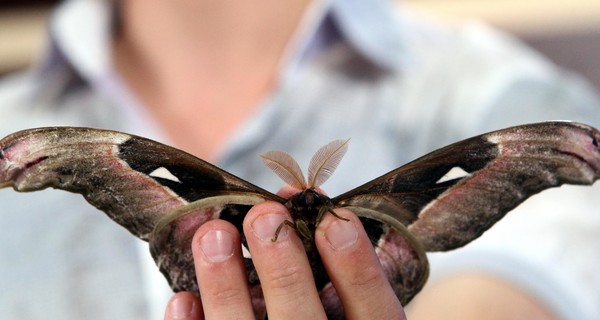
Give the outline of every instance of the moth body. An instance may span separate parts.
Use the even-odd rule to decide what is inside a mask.
[[[323,214],[329,211],[333,206],[331,199],[327,196],[313,189],[305,189],[294,195],[284,204],[291,214],[293,221],[285,221],[290,223],[284,223],[293,227],[299,235],[302,241],[311,265],[317,288],[321,289],[330,281],[316,248],[314,236],[316,228],[321,220]]]
[[[316,227],[321,220],[324,213],[333,208],[333,203],[329,197],[312,189],[306,189],[289,198],[285,205],[290,212],[296,229],[302,238],[312,240]]]

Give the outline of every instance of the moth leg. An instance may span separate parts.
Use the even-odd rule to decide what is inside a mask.
[[[319,212],[316,221],[316,225],[318,225],[324,217],[325,213],[329,212],[335,217],[342,220],[347,221],[351,221],[348,219],[340,216],[334,211],[332,206],[322,206],[319,210]]]
[[[339,216],[333,209],[334,208],[331,207],[327,208],[328,213],[329,212],[335,217],[342,220],[346,221],[350,221],[350,219]]]
[[[277,228],[274,236],[271,240],[272,242],[276,242],[280,232],[284,225],[286,225],[292,228],[297,231],[298,231],[298,229],[294,223],[295,222],[293,222],[289,220],[284,220]]]
[[[296,230],[300,236],[304,238],[304,239],[311,240],[313,239],[312,233],[304,220],[296,220]]]

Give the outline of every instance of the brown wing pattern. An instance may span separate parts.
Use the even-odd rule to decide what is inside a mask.
[[[440,251],[453,249],[464,245],[478,237],[508,212],[529,197],[545,189],[565,184],[575,184],[590,185],[600,177],[600,132],[592,127],[572,122],[548,122],[508,128],[468,139],[437,150],[332,200],[339,206],[365,207],[384,215],[390,215],[402,223],[427,251]]]
[[[200,225],[210,219],[223,218],[241,221],[251,205],[265,200],[286,201],[281,198],[255,186],[183,151],[146,139],[123,133],[85,128],[51,127],[27,130],[10,135],[0,141],[0,186],[11,186],[18,191],[33,191],[51,187],[82,194],[86,200],[141,239],[150,241],[151,252],[161,270],[165,274],[174,290],[184,290],[197,291],[190,245],[191,238]]]

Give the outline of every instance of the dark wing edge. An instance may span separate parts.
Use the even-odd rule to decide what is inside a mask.
[[[593,127],[573,122],[546,122],[513,127],[488,133],[458,142],[433,152],[359,187],[332,199],[337,206],[350,206],[368,208],[391,216],[403,224],[427,251],[444,251],[463,246],[478,237],[511,210],[531,196],[545,189],[566,184],[590,185],[600,178],[600,132]]]

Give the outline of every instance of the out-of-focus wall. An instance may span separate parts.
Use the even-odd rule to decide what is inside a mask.
[[[43,1],[25,0],[21,1],[3,0],[0,3],[0,75],[23,68],[30,64],[41,47],[43,42],[44,27],[51,3],[58,1]]]
[[[456,18],[478,18],[484,20],[490,24],[517,34],[532,37],[576,33],[600,29],[600,1],[596,0],[494,0],[481,1],[473,0],[402,0],[398,3],[403,3],[425,11],[432,12],[443,17]]]

